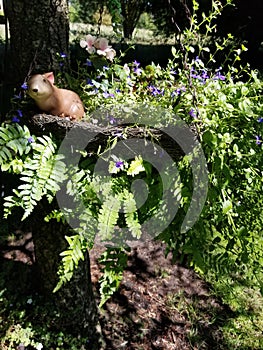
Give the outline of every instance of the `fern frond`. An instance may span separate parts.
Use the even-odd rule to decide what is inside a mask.
[[[100,286],[100,294],[101,300],[99,306],[100,308],[113,294],[113,293],[117,291],[121,282],[123,274],[124,269],[126,268],[128,259],[127,252],[124,248],[117,248],[107,247],[106,251],[103,253],[99,259],[100,264],[103,266],[102,270],[103,274],[99,280]]]
[[[15,159],[18,160],[24,155],[28,154],[32,148],[32,145],[29,140],[31,136],[29,131],[27,127],[23,125],[23,127],[18,124],[13,125],[7,124],[3,124],[0,128],[0,163],[2,171],[6,171],[14,166],[15,172],[19,172],[19,169],[23,169],[21,167],[15,168],[16,162],[13,162]]]
[[[59,275],[59,281],[57,285],[54,290],[54,292],[58,291],[62,286],[64,284],[70,280],[72,278],[74,270],[78,265],[80,260],[84,261],[84,250],[86,250],[86,245],[84,242],[83,238],[79,235],[74,235],[76,236],[65,236],[66,241],[67,240],[69,247],[66,251],[64,251],[60,254],[63,258],[62,259],[60,268],[58,273]]]
[[[37,203],[41,200],[44,194],[50,202],[60,188],[59,184],[65,180],[66,176],[66,166],[61,160],[61,155],[55,155],[55,146],[52,140],[47,135],[36,139],[41,143],[35,143],[33,147],[34,152],[32,158],[28,158],[25,162],[24,169],[21,173],[21,177],[20,179],[23,183],[14,192],[17,198],[11,197],[7,197],[5,200],[5,216],[8,215],[14,206],[20,205],[24,210],[23,220],[30,215]]]
[[[126,224],[133,237],[138,239],[140,238],[142,233],[141,230],[141,225],[139,222],[137,210],[136,202],[132,193],[125,191],[124,194],[123,203],[124,213]]]
[[[89,208],[85,208],[85,209],[79,216],[80,224],[79,222],[79,227],[78,231],[80,235],[82,235],[87,243],[87,245],[90,249],[93,247],[96,233],[97,233],[97,220],[94,216],[94,214]]]
[[[109,196],[104,202],[100,210],[99,209],[98,224],[98,233],[102,238],[104,240],[109,240],[112,238],[112,234],[114,231],[115,226],[116,226],[119,215],[119,211],[121,207],[121,202],[120,198],[116,195],[112,196]]]

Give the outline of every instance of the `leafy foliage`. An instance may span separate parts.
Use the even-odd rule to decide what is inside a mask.
[[[23,127],[18,124],[13,125],[9,124],[5,125],[3,124],[0,128],[0,162],[2,171],[7,171],[9,170],[19,174],[23,169],[23,159],[30,151],[32,149],[31,144],[31,138],[30,133],[27,127],[23,125]]]
[[[68,250],[65,251],[60,254],[62,257],[59,273],[60,279],[57,285],[54,290],[55,293],[58,290],[62,287],[63,283],[65,283],[71,279],[73,275],[74,269],[77,268],[80,260],[84,260],[84,252],[86,248],[86,246],[84,243],[83,237],[79,235],[74,235],[76,236],[70,236],[72,237],[65,236],[65,238],[69,246]]]
[[[100,293],[101,295],[100,308],[109,298],[119,287],[120,283],[122,279],[123,271],[127,265],[127,250],[121,248],[117,248],[107,247],[106,251],[100,257],[99,261],[103,266],[102,270],[103,274],[100,280]]]
[[[136,202],[132,193],[125,191],[124,195],[123,206],[126,224],[131,233],[132,237],[139,239],[140,239],[141,235],[141,226],[138,219],[137,206]]]
[[[198,3],[193,0],[193,13],[190,28],[186,30],[181,38],[183,50],[171,49],[174,57],[164,69],[153,63],[144,68],[136,61],[123,65],[111,64],[101,70],[98,78],[97,72],[84,89],[83,99],[87,101],[87,107],[91,113],[103,104],[110,113],[91,114],[90,122],[113,125],[130,119],[130,114],[124,112],[122,105],[127,104],[132,112],[134,103],[143,102],[150,123],[156,126],[174,124],[173,113],[190,125],[194,125],[206,157],[209,174],[209,184],[207,201],[199,220],[193,228],[185,234],[179,231],[180,226],[190,204],[194,186],[192,176],[191,161],[188,155],[177,164],[182,182],[181,187],[174,183],[176,193],[180,190],[178,214],[167,230],[159,238],[166,241],[174,253],[175,258],[186,256],[190,264],[202,273],[213,270],[216,276],[225,279],[229,271],[242,276],[262,289],[262,270],[263,258],[260,248],[262,244],[262,202],[261,198],[262,186],[262,80],[257,72],[250,70],[249,66],[242,67],[240,63],[242,55],[247,49],[243,44],[235,46],[233,37],[230,32],[227,37],[216,43],[214,52],[208,45],[209,39],[216,30],[215,21],[223,8],[221,2],[214,0],[211,13],[204,15],[199,21]],[[151,119],[152,115],[150,107],[158,109],[158,105],[166,109],[166,115]],[[149,195],[149,206],[145,205],[148,216],[154,213],[154,198]],[[221,56],[222,66],[215,68],[216,59],[227,48],[228,53],[224,60]],[[136,114],[138,124],[145,119],[140,114]],[[141,207],[140,218],[142,223],[147,216],[142,215]]]
[[[99,212],[98,223],[98,228],[99,234],[103,239],[104,240],[110,240],[112,237],[112,233],[113,233],[118,220],[119,212],[121,206],[121,202],[119,196],[109,196],[104,202]]]
[[[197,223],[186,232],[181,232],[180,228],[191,204],[195,183],[193,177],[192,161],[195,151],[187,153],[176,165],[179,176],[165,176],[165,185],[155,168],[134,151],[134,159],[126,161],[117,157],[114,148],[120,139],[126,140],[125,128],[119,135],[109,137],[108,141],[109,157],[106,151],[92,156],[84,153],[80,168],[66,168],[60,155],[56,154],[55,142],[46,135],[28,144],[28,129],[15,125],[4,125],[0,131],[0,156],[3,162],[2,170],[18,172],[22,183],[15,192],[15,196],[8,197],[5,204],[7,215],[17,204],[25,210],[24,218],[30,214],[37,203],[45,195],[51,201],[65,179],[70,203],[74,203],[74,207],[63,208],[64,220],[77,220],[74,237],[67,237],[69,248],[63,255],[58,288],[71,277],[74,269],[82,258],[84,250],[93,246],[95,235],[99,234],[101,240],[119,244],[120,250],[108,251],[103,260],[106,265],[101,282],[102,304],[117,289],[122,274],[125,234],[129,233],[131,238],[140,239],[143,222],[155,216],[160,222],[164,219],[167,205],[162,199],[162,191],[172,193],[171,206],[178,208],[177,213],[169,226],[158,236],[173,252],[175,259],[187,259],[188,263],[204,276],[211,272],[216,279],[240,278],[262,290],[262,267],[263,263],[262,246],[262,121],[263,101],[262,97],[263,83],[258,73],[240,65],[241,56],[246,50],[245,46],[232,47],[233,39],[231,33],[221,42],[216,44],[216,51],[212,53],[207,45],[208,38],[215,29],[214,21],[222,9],[221,3],[213,1],[213,11],[198,22],[198,2],[193,0],[193,15],[190,28],[185,31],[181,39],[182,50],[172,49],[173,58],[164,69],[153,63],[143,68],[137,61],[123,65],[112,63],[98,70],[94,66],[92,71],[84,69],[80,78],[83,87],[82,100],[86,103],[90,123],[115,125],[119,122],[131,121],[131,114],[139,125],[146,119],[157,128],[178,124],[178,118],[190,125],[195,131],[206,157],[209,179],[207,200]],[[132,186],[133,180],[143,180],[148,188],[148,199],[143,203],[143,193],[136,193]],[[95,172],[94,167],[98,157],[103,158],[108,166],[109,176],[105,177]],[[222,66],[215,68],[215,55],[227,47],[229,53]],[[144,111],[139,114],[135,103],[143,103]],[[53,216],[61,220],[61,213],[52,212]],[[167,169],[164,165],[162,173],[167,175]],[[160,106],[165,112],[160,114]],[[20,160],[21,165],[14,164]]]
[[[6,197],[5,206],[5,218],[9,215],[13,207],[20,206],[24,209],[24,213],[22,220],[29,216],[37,204],[45,195],[49,201],[52,201],[55,194],[59,189],[59,185],[65,178],[65,165],[61,160],[61,156],[54,154],[56,147],[50,137],[44,135],[43,137],[38,137],[36,142],[32,143],[31,147],[33,151],[32,156],[28,156],[25,160],[23,165],[23,169],[20,174],[20,179],[22,183],[17,190],[14,190],[15,196]],[[10,141],[6,140],[8,146],[10,145]],[[24,152],[28,152],[28,148],[26,147]],[[20,156],[23,155],[21,149]]]

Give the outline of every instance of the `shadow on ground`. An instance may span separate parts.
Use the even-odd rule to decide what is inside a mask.
[[[224,341],[220,327],[233,315],[227,307],[223,305],[219,300],[212,296],[208,286],[191,270],[172,262],[171,256],[165,257],[165,246],[156,242],[146,242],[134,247],[129,254],[128,264],[119,291],[105,304],[100,314],[100,320],[107,350],[125,349],[130,350],[169,350],[176,349],[181,350],[200,349],[227,350],[228,346]],[[13,240],[0,245],[0,290],[5,289],[7,295],[12,296],[12,302],[32,295],[35,288],[34,277],[34,249],[30,233],[24,235],[20,234]],[[91,268],[94,291],[98,290],[98,280],[100,276],[99,264],[97,260],[104,248],[98,243],[91,252]],[[8,321],[6,327],[10,326]],[[1,334],[6,330],[2,329]]]
[[[101,324],[107,344],[107,350],[123,349],[132,350],[140,350],[161,349],[165,350],[176,349],[180,350],[201,349],[228,349],[223,338],[221,327],[228,318],[233,316],[232,312],[218,300],[212,296],[208,286],[191,270],[177,264],[172,264],[172,256],[165,257],[165,246],[158,242],[139,243],[139,245],[130,252],[128,266],[124,273],[124,277],[119,290],[106,304],[101,313]],[[91,254],[93,282],[96,286],[100,274],[95,256],[99,256],[102,247],[95,247]]]

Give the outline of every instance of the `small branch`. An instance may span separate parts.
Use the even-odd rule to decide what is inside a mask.
[[[37,136],[50,133],[58,139],[61,140],[66,136],[71,129],[79,129],[87,133],[87,137],[92,136],[89,145],[89,150],[97,150],[99,146],[106,146],[109,138],[117,137],[122,140],[122,135],[125,135],[125,138],[129,139],[133,138],[149,140],[149,141],[157,144],[170,154],[170,156],[175,160],[181,159],[184,155],[183,151],[174,139],[165,132],[165,129],[159,129],[151,128],[145,125],[123,124],[112,126],[108,126],[99,125],[83,121],[78,122],[69,120],[70,119],[43,114],[36,114],[27,122],[31,132]]]

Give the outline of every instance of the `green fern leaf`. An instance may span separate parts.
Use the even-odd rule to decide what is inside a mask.
[[[12,160],[17,159],[23,155],[28,153],[32,148],[30,142],[29,144],[30,132],[26,126],[21,126],[17,124],[15,125],[3,124],[0,128],[0,163],[2,170],[11,168],[6,166],[2,167],[4,165],[8,162],[10,163]]]
[[[45,135],[36,139],[41,143],[35,143],[33,147],[33,153],[32,158],[27,158],[24,164],[24,169],[21,173],[21,177],[20,179],[23,183],[18,187],[18,191],[16,191],[17,199],[13,198],[13,200],[7,199],[7,202],[11,203],[5,213],[9,213],[13,206],[20,202],[21,207],[25,210],[22,220],[23,219],[30,215],[36,205],[45,194],[50,202],[56,193],[60,188],[59,184],[66,179],[66,169],[65,165],[61,160],[61,155],[55,155],[55,146],[51,138]],[[17,146],[12,145],[13,149],[15,150]]]
[[[98,233],[102,238],[104,240],[109,240],[112,238],[112,234],[114,231],[115,226],[116,226],[119,215],[119,211],[121,207],[121,202],[120,198],[116,195],[115,196],[111,196],[106,199],[103,204],[100,210],[99,209],[98,224]]]
[[[63,257],[62,258],[61,265],[59,271],[59,281],[57,285],[54,290],[54,292],[55,292],[61,288],[63,284],[70,280],[72,278],[74,270],[78,265],[80,260],[84,261],[84,253],[83,253],[86,249],[86,245],[83,239],[80,235],[76,235],[74,236],[65,236],[65,238],[69,246],[69,248],[65,251],[64,251],[59,255]]]
[[[138,239],[140,238],[142,233],[141,230],[141,225],[139,222],[138,218],[136,202],[132,193],[125,191],[124,194],[123,205],[126,224],[133,237]]]
[[[103,266],[102,270],[103,274],[99,280],[100,286],[100,292],[101,300],[99,306],[100,307],[110,298],[113,293],[117,291],[122,280],[123,272],[127,265],[128,256],[127,255],[127,251],[123,248],[117,248],[107,247],[106,251],[103,253],[99,259],[100,264]]]

